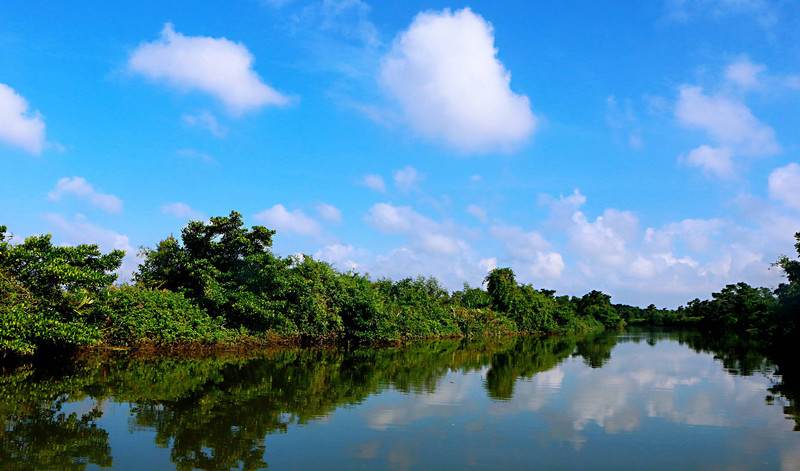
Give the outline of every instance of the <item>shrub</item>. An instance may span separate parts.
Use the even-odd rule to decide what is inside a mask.
[[[108,344],[125,346],[130,345],[155,345],[222,342],[231,338],[232,334],[224,329],[222,319],[209,316],[205,311],[185,298],[182,294],[163,290],[152,290],[137,286],[120,286],[107,289],[103,294],[102,305],[97,308],[95,313],[106,318],[105,336]]]

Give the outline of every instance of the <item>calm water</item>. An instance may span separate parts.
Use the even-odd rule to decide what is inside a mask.
[[[797,424],[790,368],[778,361],[781,372],[753,349],[734,339],[707,338],[692,332],[629,332],[549,339],[511,339],[489,342],[428,342],[400,349],[326,350],[282,350],[247,359],[235,358],[154,360],[122,356],[86,359],[55,371],[27,366],[0,377],[0,414],[6,421],[0,436],[0,469],[214,469],[437,469],[763,469],[800,470],[800,432],[793,431]]]

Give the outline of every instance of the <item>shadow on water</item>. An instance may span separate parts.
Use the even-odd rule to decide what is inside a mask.
[[[771,359],[758,350],[758,345],[735,337],[715,337],[692,331],[634,330],[623,332],[602,332],[591,335],[475,341],[455,340],[417,343],[400,348],[340,350],[330,349],[291,349],[266,352],[254,358],[230,357],[202,358],[145,358],[123,353],[85,356],[56,369],[24,364],[0,376],[0,413],[5,423],[0,435],[0,469],[28,470],[43,469],[83,470],[89,464],[110,468],[114,463],[107,431],[98,424],[106,402],[130,403],[129,429],[155,431],[155,445],[169,449],[170,457],[177,469],[264,469],[266,435],[286,432],[293,426],[323,417],[340,407],[354,405],[390,387],[399,392],[429,393],[435,390],[440,379],[450,371],[485,372],[483,385],[489,398],[500,401],[512,399],[517,382],[553,368],[570,358],[579,357],[591,368],[601,368],[612,358],[612,350],[620,343],[676,341],[698,352],[712,353],[732,375],[764,374],[773,377],[773,386],[765,393],[767,401],[783,404],[785,412],[799,430],[797,368],[794,358],[770,353]],[[78,402],[87,406],[76,412],[64,412],[65,405]]]

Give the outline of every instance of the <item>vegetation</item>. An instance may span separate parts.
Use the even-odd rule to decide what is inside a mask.
[[[512,334],[574,332],[636,324],[664,326],[694,325],[710,330],[723,330],[752,335],[778,344],[798,332],[800,305],[800,261],[784,256],[776,263],[786,274],[788,281],[773,291],[740,283],[728,286],[705,302],[697,299],[676,310],[610,304],[610,296],[595,290],[580,297],[556,296],[554,291],[518,283],[511,268],[493,269],[484,279],[485,288],[466,285],[461,290],[450,293],[434,278],[372,279],[367,275],[336,271],[330,264],[305,256],[279,257],[270,251],[275,232],[261,226],[245,227],[240,214],[232,211],[228,217],[212,217],[208,223],[192,221],[181,231],[180,238],[168,237],[152,248],[142,248],[143,261],[134,277],[134,285],[113,285],[124,254],[117,250],[103,255],[96,246],[54,247],[49,235],[31,237],[18,244],[11,243],[5,226],[0,226],[0,355],[30,355],[39,350],[67,349],[82,346],[143,347],[156,348],[228,346],[245,343],[338,341],[389,342],[428,338],[505,336]],[[797,247],[800,255],[800,232]]]
[[[800,331],[800,261],[783,256],[774,264],[783,270],[788,282],[780,284],[774,291],[767,288],[754,288],[743,282],[728,285],[719,292],[712,294],[712,298],[708,300],[695,299],[677,311],[679,323],[693,323],[707,330],[731,332],[755,338],[764,343],[769,349],[781,349],[787,347]],[[800,257],[800,231],[794,235],[797,242],[795,247]]]
[[[590,330],[604,327],[619,328],[626,323],[610,302],[610,296],[594,290],[581,298],[555,295],[552,291],[518,283],[511,268],[494,269],[485,279],[486,290],[465,285],[462,290],[450,293],[434,278],[372,279],[367,275],[336,271],[330,264],[305,256],[279,257],[270,251],[275,232],[262,226],[244,227],[241,214],[232,211],[228,217],[212,217],[208,223],[192,221],[181,231],[180,238],[168,237],[152,248],[142,248],[142,261],[131,285],[113,285],[124,254],[121,250],[102,255],[96,245],[54,247],[49,235],[32,237],[12,245],[5,226],[0,227],[0,352],[5,356],[31,355],[38,350],[67,349],[82,346],[157,348],[229,346],[244,343],[266,343],[279,339],[296,342],[345,341],[390,342],[424,338],[479,337]]]

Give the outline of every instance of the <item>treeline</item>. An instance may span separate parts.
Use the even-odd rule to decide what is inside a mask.
[[[94,244],[71,247],[53,246],[50,235],[34,236],[12,245],[6,226],[0,226],[0,351],[2,356],[30,355],[39,350],[58,350],[80,346],[141,347],[193,347],[349,340],[371,342],[387,342],[424,338],[505,336],[512,334],[581,331],[625,325],[607,294],[595,290],[581,297],[555,296],[555,292],[518,283],[511,268],[493,269],[485,279],[486,289],[464,285],[463,289],[450,293],[434,278],[377,279],[353,272],[339,272],[327,263],[305,256],[279,257],[270,251],[275,232],[262,226],[244,227],[240,213],[232,212],[228,217],[212,217],[209,223],[192,221],[182,230],[180,240],[170,236],[155,247],[142,249],[143,260],[129,285],[115,285],[116,276],[112,272],[120,267],[124,253],[118,249],[103,255]]]
[[[743,282],[728,285],[719,292],[713,293],[708,300],[695,299],[675,310],[657,309],[652,305],[645,309],[628,306],[615,306],[623,319],[630,324],[642,324],[672,326],[693,326],[706,330],[740,334],[752,337],[775,347],[781,346],[796,338],[800,332],[800,261],[783,256],[773,265],[783,270],[787,282],[781,284],[774,290],[763,287],[755,288]],[[794,235],[797,241],[795,247],[800,257],[800,231]]]
[[[466,285],[451,294],[435,278],[371,279],[368,275],[336,271],[330,264],[305,256],[279,257],[270,251],[275,232],[262,226],[244,227],[240,213],[233,212],[227,217],[212,217],[208,223],[192,221],[181,231],[180,239],[171,236],[152,248],[142,248],[143,261],[129,285],[114,285],[124,253],[118,250],[103,255],[96,246],[54,247],[49,235],[33,236],[18,244],[11,244],[6,226],[0,226],[0,357],[30,355],[38,350],[60,350],[80,346],[140,347],[167,348],[334,341],[388,342],[425,338],[505,336],[515,334],[585,331],[602,328],[616,328],[629,324],[664,326],[690,326],[743,333],[778,343],[797,334],[800,323],[800,262],[784,256],[776,263],[789,278],[774,291],[738,283],[713,294],[711,300],[694,300],[675,310],[611,304],[609,295],[594,290],[581,297],[556,296],[554,291],[518,283],[511,268],[492,269],[484,281],[485,288]],[[800,232],[796,247],[800,255]]]

